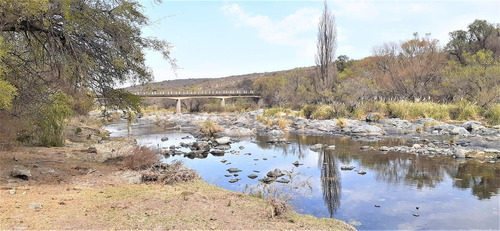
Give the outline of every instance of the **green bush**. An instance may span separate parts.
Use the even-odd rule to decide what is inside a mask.
[[[496,125],[500,124],[500,104],[496,104],[492,105],[485,111],[484,116],[490,125]]]
[[[408,120],[423,118],[433,118],[439,120],[444,120],[450,118],[449,105],[445,104],[439,104],[431,102],[417,102],[401,101],[396,102],[391,102],[387,103],[387,110],[390,117],[394,117],[404,119],[410,119]]]
[[[473,104],[466,100],[460,100],[462,101],[458,101],[450,106],[450,114],[452,119],[461,120],[478,120],[481,109],[480,107],[474,104]]]
[[[333,107],[329,105],[320,105],[312,114],[309,118],[323,120],[327,119],[331,119],[335,117],[335,111]]]
[[[316,111],[317,106],[315,105],[307,104],[309,105],[306,105],[302,108],[300,113],[307,119],[310,119],[314,111]]]
[[[263,116],[271,117],[272,116],[277,116],[278,114],[283,112],[283,109],[281,108],[269,108],[271,109],[267,109],[263,112]]]
[[[71,97],[60,91],[59,91],[54,94],[50,96],[50,103],[44,104],[40,111],[35,122],[37,129],[35,135],[40,145],[47,147],[58,146],[64,146],[63,129],[67,118],[71,116],[73,112],[71,108]]]

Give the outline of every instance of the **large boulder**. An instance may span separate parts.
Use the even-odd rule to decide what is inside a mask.
[[[485,127],[480,123],[482,122],[474,121],[469,121],[464,123],[463,122],[462,127],[463,127],[469,132],[477,132],[483,130]]]
[[[32,176],[30,170],[23,166],[18,165],[14,165],[13,168],[10,173],[11,176],[17,178],[25,180],[27,180]]]
[[[383,132],[382,128],[372,125],[361,125],[359,126],[350,126],[350,133],[356,134],[367,135],[381,135]]]
[[[309,148],[313,151],[318,151],[322,149],[323,148],[323,144],[318,144],[320,143],[313,145]]]
[[[285,175],[281,170],[277,169],[270,171],[267,173],[267,176],[273,178],[277,178],[282,176]]]
[[[231,141],[230,137],[226,137],[228,136],[224,137],[221,137],[214,140],[220,145],[222,145],[229,144]]]

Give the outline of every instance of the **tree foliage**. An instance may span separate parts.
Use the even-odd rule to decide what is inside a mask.
[[[443,73],[447,76],[444,86],[449,98],[456,99],[465,98],[471,102],[475,102],[482,106],[500,102],[500,60],[494,57],[493,51],[484,49],[475,53],[463,52],[462,57],[465,65],[457,61],[449,61],[447,66],[443,69]]]
[[[464,56],[464,52],[472,53],[476,53],[482,49],[489,50],[493,52],[493,56],[497,58],[500,57],[500,24],[496,24],[490,23],[485,20],[481,20],[477,19],[472,23],[468,26],[468,31],[460,30],[454,31],[449,33],[450,39],[445,48],[453,58],[459,62],[463,65],[466,65],[466,59]]]
[[[150,24],[149,20],[141,11],[142,7],[139,0],[2,0],[0,4],[0,37],[3,42],[0,51],[4,51],[4,55],[0,56],[0,67],[6,74],[2,75],[5,82],[17,89],[17,97],[13,98],[11,114],[18,117],[37,118],[41,105],[53,103],[51,97],[60,91],[70,97],[73,109],[79,112],[86,112],[93,99],[92,94],[108,98],[107,103],[115,103],[117,107],[124,107],[123,103],[136,103],[136,100],[121,101],[131,97],[116,93],[114,87],[118,84],[128,82],[146,82],[152,79],[151,72],[145,64],[144,50],[148,49],[158,51],[175,67],[175,60],[170,58],[170,43],[153,38],[146,38],[141,33],[141,28]],[[128,105],[129,108],[136,108],[136,105]],[[4,98],[4,92],[0,95]]]

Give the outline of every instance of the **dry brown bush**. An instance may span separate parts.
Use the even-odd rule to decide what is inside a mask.
[[[141,146],[142,147],[137,147],[133,149],[131,154],[123,158],[123,162],[122,163],[125,168],[135,170],[145,170],[149,168],[159,160],[159,158],[157,152],[147,147]]]
[[[200,178],[197,172],[193,170],[184,167],[182,161],[174,161],[170,164],[162,163],[156,163],[148,170],[142,173],[142,182],[160,182],[166,184],[174,184],[180,182],[186,182],[198,179]]]
[[[291,209],[291,205],[285,201],[276,198],[272,198],[267,200],[269,204],[271,207],[271,217],[279,216],[283,214]]]

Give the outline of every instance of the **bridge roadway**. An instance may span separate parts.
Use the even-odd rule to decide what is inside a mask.
[[[256,94],[252,91],[240,90],[215,90],[211,91],[164,91],[142,92],[130,92],[143,98],[162,98],[173,99],[177,100],[176,112],[180,114],[181,112],[181,99],[204,98],[216,98],[221,99],[221,106],[225,108],[225,99],[234,98],[260,98],[260,96]]]

